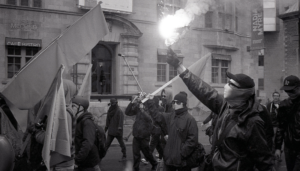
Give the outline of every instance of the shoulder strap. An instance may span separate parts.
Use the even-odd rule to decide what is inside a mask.
[[[229,130],[230,132],[233,127],[234,126],[236,125],[236,121],[234,120],[230,120],[230,121],[224,130],[221,134],[219,138],[214,144],[212,148],[213,149],[212,152],[213,152],[215,148],[221,144],[226,136],[227,136],[229,132]]]

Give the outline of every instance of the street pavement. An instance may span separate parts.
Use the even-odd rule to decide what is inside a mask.
[[[127,160],[123,162],[119,162],[122,156],[121,149],[116,139],[114,140],[105,157],[101,162],[100,165],[101,171],[132,171],[133,158],[132,145],[132,136],[130,136],[128,141],[125,141],[126,146]],[[208,136],[205,135],[205,132],[206,126],[201,127],[199,121],[198,123],[199,133],[198,138],[199,136],[199,141],[204,147],[207,153],[211,152],[210,151],[211,146],[209,142]],[[276,170],[277,171],[286,171],[285,161],[284,158],[284,154],[282,157],[282,162],[276,162],[275,166]],[[140,165],[140,171],[150,171],[151,169],[151,164],[146,165],[141,162]],[[130,134],[124,134],[124,137],[128,135]],[[193,171],[197,171],[197,169],[193,169]],[[125,132],[129,132],[131,131],[127,131]],[[153,153],[156,154],[156,152]]]

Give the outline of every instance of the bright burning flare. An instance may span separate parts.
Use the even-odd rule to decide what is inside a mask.
[[[171,45],[177,41],[183,34],[184,31],[181,29],[179,28],[187,27],[191,20],[191,17],[182,9],[175,12],[177,13],[174,15],[169,15],[162,19],[160,24],[159,29],[161,36],[167,41],[165,42],[167,46]]]
[[[165,40],[165,42],[167,46],[171,45],[177,41],[182,37],[183,37],[187,29],[184,29],[184,27],[189,25],[192,20],[194,20],[194,16],[196,15],[200,15],[204,14],[209,10],[209,6],[213,4],[213,0],[187,0],[187,1],[186,5],[184,9],[177,10],[175,14],[173,15],[169,15],[162,19],[159,28],[160,33]]]

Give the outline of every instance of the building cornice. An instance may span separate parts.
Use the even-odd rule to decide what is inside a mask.
[[[71,15],[78,16],[82,16],[88,11],[80,12],[74,12],[58,10],[49,9],[39,8],[32,7],[20,6],[10,5],[4,4],[0,4],[0,10],[1,8],[5,9],[9,9],[22,10],[27,11],[40,12],[49,13],[60,14]]]

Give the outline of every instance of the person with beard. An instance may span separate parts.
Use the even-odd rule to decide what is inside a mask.
[[[167,171],[191,171],[192,168],[186,164],[186,158],[193,152],[196,147],[198,143],[198,129],[196,121],[194,117],[188,113],[188,108],[186,107],[187,103],[187,98],[186,94],[182,93],[178,93],[174,98],[173,102],[173,112],[170,113],[160,112],[155,104],[155,101],[153,100],[153,96],[148,96],[149,100],[145,103],[153,120],[159,123],[165,121],[167,126],[168,135],[165,136],[166,141],[166,145],[164,149],[164,153],[163,157],[164,161],[164,169]]]
[[[119,108],[118,103],[118,101],[114,98],[113,97],[110,101],[109,105],[110,105],[109,109],[107,113],[106,124],[105,128],[105,132],[108,131],[108,134],[106,142],[106,151],[107,151],[111,144],[114,138],[116,138],[118,141],[120,145],[123,155],[120,161],[125,161],[126,159],[126,148],[123,139],[123,128],[124,116],[123,111]]]
[[[134,171],[139,171],[139,166],[141,158],[141,156],[140,152],[141,150],[144,155],[145,159],[150,162],[152,166],[151,170],[154,171],[158,168],[157,167],[158,163],[157,162],[150,151],[149,143],[150,141],[150,136],[152,132],[153,128],[153,125],[152,120],[144,106],[141,102],[141,97],[135,97],[128,105],[125,111],[125,114],[129,116],[136,116],[135,121],[133,125],[133,129],[132,134],[134,138],[133,139],[132,145],[133,153],[133,161],[134,159],[133,167]]]
[[[281,148],[284,139],[284,149],[286,165],[288,171],[296,171],[300,170],[300,112],[300,79],[294,75],[290,75],[284,79],[284,84],[281,90],[283,90],[287,93],[289,97],[280,102],[278,110],[278,128],[275,137],[275,156],[279,159],[281,155]]]
[[[255,168],[261,171],[270,171],[274,169],[273,156],[265,138],[266,136],[264,129],[264,121],[261,119],[260,114],[265,112],[262,106],[255,99],[255,84],[252,78],[244,74],[233,74],[227,71],[228,82],[224,87],[224,96],[220,95],[217,90],[212,87],[197,76],[184,67],[173,50],[169,47],[167,54],[167,62],[172,66],[176,68],[180,75],[179,75],[190,91],[205,105],[212,111],[218,115],[213,135],[212,141],[213,143],[211,155],[212,167],[214,171],[234,170],[252,171]],[[186,156],[182,155],[183,159]]]

